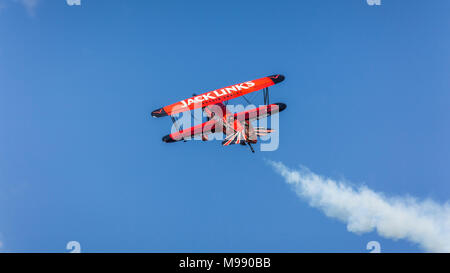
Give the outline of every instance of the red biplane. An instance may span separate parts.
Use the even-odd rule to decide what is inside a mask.
[[[252,145],[257,142],[257,137],[267,135],[275,130],[267,128],[253,127],[251,124],[252,121],[264,118],[280,112],[286,108],[286,104],[282,103],[269,104],[269,94],[268,87],[284,81],[285,77],[278,74],[234,85],[197,95],[189,98],[153,111],[151,114],[154,117],[170,116],[177,131],[171,134],[164,136],[162,140],[167,143],[191,139],[196,136],[200,136],[202,140],[207,141],[210,133],[222,132],[226,135],[222,143],[223,146],[234,144],[248,145],[252,152],[255,153]],[[231,113],[223,102],[242,96],[248,102],[244,95],[263,89],[264,105],[260,107],[238,113]],[[183,112],[193,110],[198,108],[202,108],[208,120],[201,124],[188,128],[180,130],[177,123],[173,115]]]

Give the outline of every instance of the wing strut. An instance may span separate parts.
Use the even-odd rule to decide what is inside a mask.
[[[246,142],[246,143],[249,147],[252,153],[256,153],[255,152],[252,146],[249,142]]]
[[[264,103],[265,105],[269,105],[269,91],[268,87],[267,87],[263,89]]]
[[[181,131],[178,125],[178,123],[173,116],[170,116],[174,125],[178,132],[179,132]],[[183,136],[183,141],[186,142],[186,141]]]
[[[249,105],[252,104],[245,96],[245,95],[242,96],[243,98]]]

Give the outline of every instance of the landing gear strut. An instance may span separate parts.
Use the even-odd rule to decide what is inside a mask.
[[[252,153],[256,153],[255,152],[252,146],[249,142],[246,142],[246,143],[249,147]]]

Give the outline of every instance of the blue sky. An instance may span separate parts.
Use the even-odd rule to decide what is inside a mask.
[[[449,200],[450,163],[450,78],[450,45],[449,2],[445,0],[427,1],[383,0],[381,6],[368,6],[364,0],[328,1],[96,1],[82,0],[82,6],[69,6],[63,1],[37,1],[33,8],[26,8],[17,1],[2,0],[0,4],[0,239],[2,251],[66,252],[66,242],[77,240],[85,252],[366,252],[367,241],[378,240],[384,252],[418,252],[423,250],[408,241],[384,239],[374,232],[358,235],[347,231],[345,223],[327,217],[298,197],[279,175],[268,166],[264,159],[279,161],[291,167],[306,166],[316,173],[362,185],[390,196],[407,195],[443,203]],[[280,147],[277,151],[251,153],[244,147],[221,147],[220,142],[163,143],[160,138],[170,131],[170,118],[152,119],[149,112],[190,95],[277,73],[285,74],[285,81],[271,89],[271,101],[286,102],[287,108],[280,116]]]

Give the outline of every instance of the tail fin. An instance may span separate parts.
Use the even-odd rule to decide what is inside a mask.
[[[266,128],[260,127],[255,127],[254,129],[257,136],[265,136],[269,134],[270,133],[275,132],[275,129]]]

